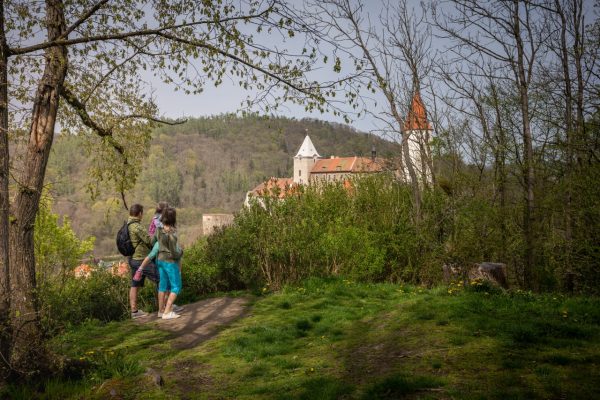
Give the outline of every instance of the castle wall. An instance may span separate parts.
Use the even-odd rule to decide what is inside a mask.
[[[310,179],[310,172],[312,169],[318,158],[314,157],[309,158],[307,157],[294,157],[294,171],[293,179],[294,183],[303,184],[308,184]]]
[[[203,236],[207,236],[211,234],[218,228],[229,225],[233,223],[234,218],[233,214],[202,214],[202,230]]]

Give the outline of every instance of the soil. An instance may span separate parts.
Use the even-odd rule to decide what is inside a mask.
[[[237,298],[225,297],[202,300],[198,302],[185,305],[183,310],[179,313],[181,317],[176,319],[166,320],[158,318],[156,313],[136,319],[136,322],[146,324],[152,324],[158,329],[172,333],[172,343],[174,348],[181,349],[188,349],[194,347],[216,335],[221,329],[236,320],[244,316],[248,310],[249,299],[241,297]]]

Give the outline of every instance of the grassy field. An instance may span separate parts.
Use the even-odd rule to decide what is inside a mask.
[[[46,381],[43,395],[31,387],[11,387],[3,394],[9,398],[222,399],[339,399],[395,399],[399,398],[448,399],[600,399],[600,300],[596,298],[572,298],[555,295],[534,295],[523,292],[499,293],[485,286],[473,285],[427,289],[386,284],[359,284],[340,279],[327,281],[315,279],[273,294],[266,288],[255,298],[249,315],[226,328],[216,337],[195,348],[181,351],[171,349],[165,333],[127,322],[104,325],[89,323],[54,340],[53,346],[56,351],[82,363],[84,374],[73,368],[70,380]],[[166,383],[159,389],[142,373],[147,366],[160,370]]]

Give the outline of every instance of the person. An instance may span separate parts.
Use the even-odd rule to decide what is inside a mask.
[[[160,202],[159,202],[156,209],[155,214],[152,219],[151,223],[148,229],[148,233],[150,237],[154,236],[157,228],[162,227],[161,217],[162,215],[163,210],[164,210],[168,207],[168,203],[163,201],[162,201]]]
[[[135,250],[133,254],[128,260],[132,277],[129,295],[131,311],[131,317],[135,319],[147,315],[144,311],[138,309],[137,304],[137,300],[139,288],[144,286],[145,278],[147,277],[154,282],[158,282],[158,277],[154,263],[150,264],[139,280],[133,280],[134,276],[137,270],[143,262],[143,261],[150,252],[152,245],[152,240],[141,224],[141,220],[143,216],[143,206],[139,204],[133,204],[129,210],[128,229],[131,242]]]
[[[158,316],[164,319],[173,319],[178,318],[182,315],[176,313],[174,307],[174,302],[182,287],[181,274],[181,266],[180,262],[183,252],[178,243],[176,224],[176,209],[168,207],[162,212],[162,227],[157,228],[156,234],[154,238],[155,242],[152,250],[139,266],[142,270],[150,263],[153,257],[157,257],[157,262],[159,277],[159,291],[158,295],[159,309]]]

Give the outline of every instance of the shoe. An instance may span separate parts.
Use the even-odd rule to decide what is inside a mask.
[[[142,317],[147,315],[148,314],[141,310],[137,310],[137,311],[131,313],[131,318],[134,319]]]
[[[159,317],[157,318],[162,318],[163,314],[164,313],[158,312],[157,316]]]
[[[176,312],[171,311],[171,312],[163,314],[162,317],[162,319],[175,319],[180,317],[181,315],[174,313]]]
[[[184,310],[184,306],[180,306],[175,304],[173,304],[172,309],[174,312],[178,313]]]

